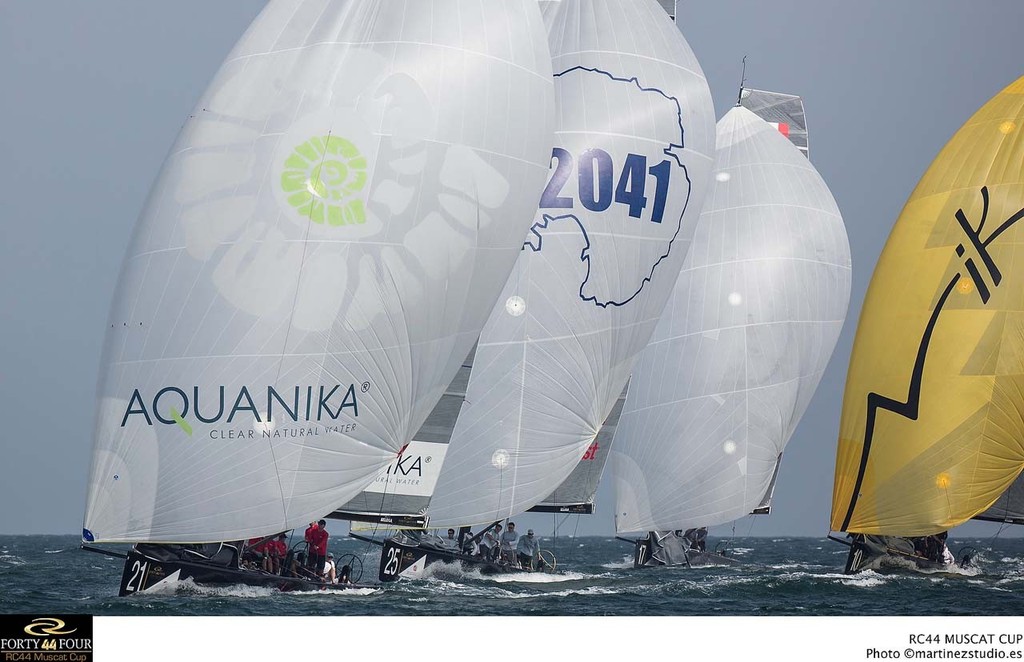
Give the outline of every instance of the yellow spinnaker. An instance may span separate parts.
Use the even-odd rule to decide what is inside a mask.
[[[1024,465],[1024,81],[1022,77],[991,99],[950,140],[921,179],[897,221],[878,262],[863,307],[849,367],[839,437],[831,519],[832,530],[904,536],[930,535],[961,523],[990,506],[1015,479]]]

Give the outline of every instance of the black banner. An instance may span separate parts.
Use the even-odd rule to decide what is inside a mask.
[[[68,615],[36,614],[32,615],[0,615],[0,662],[90,662],[93,658],[93,615]]]

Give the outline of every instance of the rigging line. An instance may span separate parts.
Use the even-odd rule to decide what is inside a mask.
[[[375,539],[381,525],[381,516],[382,516],[386,499],[387,489],[390,483],[390,474],[387,474],[387,478],[385,481],[382,493],[380,506],[378,512],[377,519],[374,523],[374,527],[371,536]],[[372,543],[366,541],[363,554],[364,559],[368,553]],[[399,451],[398,456],[400,459],[402,452],[407,448],[408,444]],[[350,532],[351,530],[351,520],[350,522]]]
[[[1007,522],[1003,521],[999,523],[999,527],[995,533],[984,541],[990,545],[996,540],[1003,530],[1008,524]]]
[[[280,378],[294,320],[295,308],[301,287],[302,276],[307,253],[309,236],[312,224],[312,214],[315,205],[311,202],[303,239],[303,246],[289,318],[277,372],[274,382],[276,385]],[[282,482],[273,442],[271,441],[268,445],[273,459],[282,507],[282,513],[287,517],[287,504],[285,500],[285,493]],[[316,175],[319,183],[323,167],[327,154],[333,128],[329,128],[327,134],[323,152],[320,163],[316,171]],[[268,410],[268,424],[270,423]]]
[[[571,542],[575,544],[577,536],[578,528],[580,521],[580,514],[576,514],[576,523],[571,540]]]
[[[364,550],[361,555],[360,560],[364,560],[367,556],[369,552],[370,547],[372,547],[372,543],[368,542],[364,542]],[[350,533],[351,531],[351,520],[350,522]]]

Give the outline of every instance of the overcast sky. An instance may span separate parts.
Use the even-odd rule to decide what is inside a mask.
[[[183,121],[231,47],[263,5],[263,0],[177,0],[171,4],[130,0],[3,0],[0,4],[0,449],[0,533],[80,533],[91,450],[97,374],[104,330],[119,267],[144,199]],[[708,79],[719,118],[735,103],[742,56],[748,55],[748,86],[803,95],[807,111],[811,159],[830,187],[846,222],[853,259],[853,286],[847,323],[817,394],[786,452],[771,516],[738,521],[736,534],[823,536],[827,531],[841,395],[856,322],[871,272],[890,229],[916,182],[948,138],[989,98],[1024,73],[1020,31],[1024,26],[1024,3],[1019,0],[773,0],[692,0],[681,3],[679,22]],[[598,515],[562,522],[560,533],[611,534],[612,495],[607,486],[599,492]],[[997,526],[972,522],[953,535],[992,535]],[[534,515],[521,522],[550,533],[553,517]],[[718,527],[712,534],[728,535],[731,527]]]

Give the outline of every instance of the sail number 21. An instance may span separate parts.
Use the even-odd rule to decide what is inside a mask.
[[[141,562],[137,560],[133,564],[131,576],[125,585],[125,592],[135,592],[143,589],[142,585],[148,564],[148,562]]]
[[[591,212],[604,212],[614,202],[628,206],[630,217],[640,218],[648,203],[646,193],[648,174],[654,179],[654,197],[650,221],[661,224],[667,197],[671,170],[670,162],[666,159],[648,169],[646,156],[631,153],[627,154],[614,184],[616,168],[610,153],[597,148],[584,151],[576,160],[567,150],[555,147],[551,157],[557,163],[541,196],[540,207],[548,209],[574,208],[574,198],[560,195],[573,170],[577,170],[579,202],[582,206]]]

